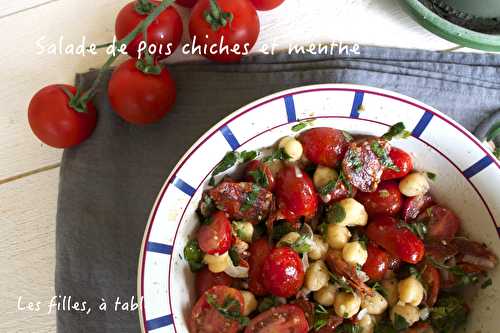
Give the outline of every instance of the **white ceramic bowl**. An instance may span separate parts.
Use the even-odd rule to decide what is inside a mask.
[[[271,95],[248,105],[233,113],[214,126],[199,139],[182,158],[168,177],[153,207],[144,237],[139,264],[138,281],[138,295],[144,297],[144,306],[140,312],[140,319],[143,332],[188,332],[186,323],[191,307],[194,303],[194,281],[187,264],[181,257],[184,246],[198,224],[195,211],[212,170],[229,150],[252,150],[270,146],[283,136],[294,134],[291,130],[293,123],[305,119],[315,119],[314,126],[330,126],[357,134],[381,135],[394,123],[403,121],[408,129],[412,130],[412,137],[404,140],[397,140],[392,144],[413,153],[416,168],[437,173],[437,178],[432,184],[432,191],[438,202],[451,208],[460,216],[466,233],[473,239],[485,242],[495,253],[500,254],[499,228],[500,218],[500,165],[475,137],[455,122],[438,111],[414,99],[392,92],[365,86],[337,84],[329,84],[297,88]],[[491,275],[494,282],[492,287],[480,291],[473,302],[472,313],[465,332],[498,333],[498,315],[496,310],[500,307],[500,273],[497,268]]]

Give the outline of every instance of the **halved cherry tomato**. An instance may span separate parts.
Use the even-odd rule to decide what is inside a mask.
[[[265,260],[272,250],[271,246],[266,238],[261,238],[251,243],[249,250],[250,255],[249,260],[249,285],[248,289],[257,296],[262,296],[267,294],[267,291],[263,284],[262,268]]]
[[[203,223],[198,231],[197,238],[200,249],[204,252],[211,255],[225,253],[231,247],[231,224],[225,213],[218,211]]]
[[[405,199],[403,204],[402,211],[402,215],[403,219],[407,222],[416,219],[421,212],[430,207],[434,204],[432,198],[429,194],[426,194],[413,197],[409,197]]]
[[[256,183],[261,186],[271,191],[273,190],[275,182],[273,174],[269,166],[266,164],[258,160],[253,160],[247,164],[244,172],[244,176],[246,181]],[[263,179],[259,177],[264,177]],[[262,186],[267,185],[268,186]]]
[[[191,333],[236,333],[239,328],[239,321],[231,319],[221,314],[218,309],[209,304],[208,298],[210,298],[222,307],[227,300],[232,299],[238,301],[232,303],[228,310],[234,312],[243,313],[244,305],[243,296],[239,290],[224,286],[216,286],[206,291],[202,296],[201,296],[192,310],[191,315],[191,319],[189,322],[189,329]]]
[[[208,267],[204,267],[204,268],[196,273],[195,280],[195,284],[197,295],[200,296],[206,291],[211,288],[218,285],[231,286],[234,280],[233,278],[223,272],[221,273],[214,273],[209,270]]]
[[[305,317],[304,312],[299,306],[288,304],[274,307],[260,314],[253,319],[251,321],[245,330],[245,333],[302,333],[307,333],[309,329],[309,326]]]
[[[281,5],[285,0],[251,0],[257,10],[262,11],[266,11],[271,10]]]
[[[176,3],[184,7],[186,7],[190,8],[194,6],[197,2],[199,0],[176,0]]]
[[[452,240],[460,229],[461,223],[457,216],[450,210],[438,205],[436,205],[427,209],[418,216],[417,220],[426,224],[427,230],[426,239],[439,241],[443,240],[448,241]]]
[[[303,284],[304,278],[304,271],[302,262],[297,253],[288,247],[280,247],[272,250],[265,260],[262,270],[263,283],[267,290],[272,294],[279,297],[290,297],[296,294]]]
[[[399,172],[392,169],[386,168],[383,173],[381,178],[384,182],[384,180],[389,180],[402,178],[410,173],[413,169],[413,162],[411,156],[407,153],[401,149],[394,147],[392,147],[389,153],[389,156],[393,162],[399,169]]]
[[[289,165],[282,168],[276,176],[275,190],[278,201],[278,207],[283,217],[290,222],[294,222],[302,216],[308,218],[312,218],[316,213],[318,205],[318,196],[312,181],[308,175],[296,166]]]
[[[420,262],[424,254],[424,243],[414,233],[407,228],[398,225],[398,221],[394,217],[380,215],[368,223],[366,233],[369,239],[372,240],[391,254],[398,257],[404,261],[413,264]]]
[[[78,112],[69,105],[70,99],[66,94],[63,89],[67,89],[71,94],[75,95],[77,90],[74,86],[66,85],[50,85],[38,91],[31,99],[28,110],[28,118],[30,126],[33,132],[41,141],[50,146],[57,148],[68,148],[79,144],[91,135],[96,125],[96,109],[90,101],[86,105],[87,112]]]
[[[330,167],[336,167],[343,159],[348,147],[348,142],[342,131],[333,128],[319,127],[305,131],[299,135],[298,140],[302,143],[305,156],[313,163]]]
[[[399,213],[402,203],[402,196],[397,183],[392,181],[384,182],[379,185],[376,191],[370,193],[364,192],[358,192],[356,197],[364,206],[369,215],[384,214],[393,216]]]
[[[436,303],[438,296],[440,288],[440,275],[438,270],[434,267],[430,265],[425,265],[424,270],[422,273],[422,278],[424,281],[427,288],[427,295],[425,301],[428,307],[432,307]]]
[[[375,244],[373,242],[369,242],[367,246],[368,257],[367,260],[363,266],[362,269],[370,278],[371,281],[379,281],[383,279],[385,274],[389,268],[389,255],[383,250]]]
[[[159,60],[164,59],[171,55],[180,44],[183,31],[183,26],[182,19],[175,7],[170,6],[161,13],[147,28],[147,44],[156,47],[152,55]],[[132,1],[123,7],[120,11],[116,19],[115,26],[116,37],[120,40],[126,36],[150,14],[146,12],[142,13],[137,10],[138,1]],[[127,46],[126,50],[129,55],[134,58],[138,58],[139,54],[139,43],[144,40],[142,32]],[[156,6],[161,2],[156,0],[149,1]],[[155,8],[152,6],[150,12]]]

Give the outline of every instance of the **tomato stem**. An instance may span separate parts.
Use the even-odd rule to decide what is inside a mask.
[[[160,74],[162,70],[162,66],[156,62],[154,58],[149,52],[147,42],[147,29],[144,29],[143,34],[143,38],[145,42],[146,40],[146,49],[144,53],[144,57],[143,58],[139,58],[136,63],[136,68],[142,72],[146,74],[158,75]]]
[[[159,5],[155,7],[153,11],[125,37],[117,42],[115,49],[121,49],[123,45],[128,45],[142,32],[168,7],[173,4],[175,0],[163,0]],[[74,104],[77,107],[73,107],[76,111],[81,112],[77,110],[78,106],[83,105],[85,106],[95,95],[100,84],[105,74],[114,62],[119,56],[121,52],[114,52],[100,69],[98,74],[91,87],[82,95],[78,97]]]
[[[210,9],[205,11],[204,15],[205,19],[211,26],[212,30],[216,31],[224,27],[229,23],[230,25],[234,17],[233,13],[229,12],[224,12],[222,8],[218,4],[216,0],[210,0]]]
[[[147,15],[151,13],[152,11],[156,6],[156,5],[148,0],[138,0],[135,5],[135,8],[136,12],[142,15]]]

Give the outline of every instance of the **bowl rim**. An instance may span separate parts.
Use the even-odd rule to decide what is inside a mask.
[[[145,229],[141,245],[140,254],[138,259],[137,290],[137,295],[142,305],[138,310],[141,332],[145,333],[150,331],[145,326],[145,311],[144,300],[142,300],[144,287],[144,273],[146,258],[146,245],[148,241],[157,211],[167,188],[173,181],[175,176],[192,154],[208,140],[213,135],[229,123],[244,114],[273,101],[287,97],[305,93],[324,91],[344,91],[356,93],[367,93],[399,101],[433,114],[458,130],[470,140],[481,150],[485,153],[485,157],[470,167],[472,167],[488,157],[490,163],[486,166],[493,164],[497,166],[497,171],[500,172],[500,163],[488,149],[470,132],[450,117],[430,106],[411,97],[388,90],[364,85],[333,83],[326,84],[306,85],[281,91],[263,97],[245,105],[234,111],[212,126],[198,139],[194,142],[173,168],[166,179],[159,192],[152,207]],[[491,212],[476,186],[468,179],[468,180],[480,197],[489,212],[498,231],[498,235],[500,239],[500,230]],[[172,245],[172,249],[175,245],[177,234],[180,223],[178,223]],[[445,156],[460,172],[464,173],[455,163]],[[298,119],[290,123],[302,121],[304,119]],[[172,266],[170,266],[168,279],[170,280],[170,271]]]
[[[500,51],[500,35],[491,35],[470,30],[455,24],[441,17],[429,9],[418,0],[399,0],[400,5],[421,25],[428,30],[449,41],[463,46],[486,51]]]

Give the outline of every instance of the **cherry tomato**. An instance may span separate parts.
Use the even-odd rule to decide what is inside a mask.
[[[266,11],[271,10],[281,5],[285,0],[251,0],[257,10],[262,11]]]
[[[76,88],[69,85],[50,85],[38,91],[31,99],[28,110],[28,118],[30,126],[33,132],[41,141],[50,146],[57,148],[68,148],[77,145],[89,137],[93,131],[96,125],[96,110],[91,102],[87,102],[87,112],[78,112],[69,105],[70,99],[61,87],[66,88],[72,95],[76,94]]]
[[[252,160],[254,161],[249,162],[246,167],[244,173],[244,177],[245,181],[257,183],[259,185],[267,189],[272,191],[275,182],[273,174],[269,166],[263,162],[256,160]],[[268,185],[264,187],[263,185]]]
[[[403,219],[407,222],[416,219],[421,212],[430,207],[434,204],[431,196],[427,194],[423,194],[425,195],[421,195],[413,197],[409,197],[405,199],[402,208],[402,215]]]
[[[309,327],[304,312],[299,306],[291,304],[286,304],[276,307],[274,307],[260,314],[253,319],[251,321],[245,330],[244,333],[270,333],[274,332],[285,333],[308,333]]]
[[[164,59],[171,55],[180,44],[183,31],[183,25],[181,17],[173,6],[170,6],[161,13],[151,24],[147,30],[147,44],[151,46],[150,54],[159,60]],[[115,22],[115,30],[117,39],[122,39],[126,36],[139,24],[146,18],[149,13],[140,13],[136,8],[138,5],[138,1],[133,1],[124,6],[120,11]],[[143,34],[139,34],[126,48],[127,53],[132,57],[139,58],[139,52],[144,53],[140,47],[140,42],[144,40]],[[151,3],[158,5],[161,1],[150,0]]]
[[[302,286],[304,279],[304,271],[302,262],[297,253],[288,247],[280,247],[272,250],[265,260],[262,269],[263,282],[266,289],[272,294],[279,297],[289,297],[295,295]]]
[[[295,222],[299,218],[303,216],[307,218],[312,218],[316,213],[318,205],[318,197],[312,181],[308,175],[295,166],[288,165],[282,168],[277,175],[276,179],[275,190],[278,202],[279,209],[284,218],[291,222]]]
[[[232,239],[231,234],[231,224],[225,213],[218,211],[212,217],[202,224],[198,232],[197,237],[200,249],[204,252],[211,255],[225,253],[230,248]]]
[[[249,0],[217,0],[218,12],[212,13],[210,0],[199,0],[193,8],[191,14],[189,25],[190,35],[194,45],[201,46],[201,54],[211,60],[224,63],[237,62],[251,50],[257,40],[260,30],[260,25],[258,16],[255,8]],[[211,14],[210,19],[213,23],[208,23],[207,14]],[[232,14],[232,20],[228,17]],[[223,16],[227,17],[222,20]]]
[[[379,281],[383,279],[385,274],[389,268],[389,255],[375,244],[371,242],[367,245],[368,256],[367,260],[361,269],[370,277],[370,280],[375,281]]]
[[[342,160],[348,148],[348,142],[343,132],[336,129],[324,127],[317,127],[303,132],[297,139],[302,143],[305,156],[313,163],[330,167],[336,167]]]
[[[438,296],[440,288],[440,275],[438,270],[434,267],[430,265],[426,265],[422,274],[422,278],[427,288],[427,294],[425,302],[428,307],[432,307],[436,303]]]
[[[384,171],[381,178],[383,180],[389,180],[402,178],[410,173],[413,169],[413,162],[411,156],[407,153],[401,149],[394,147],[392,147],[389,153],[389,156],[394,163],[399,169],[399,171],[397,171],[387,168]]]
[[[272,250],[271,246],[266,238],[262,238],[252,242],[249,248],[250,257],[249,258],[249,285],[248,289],[257,296],[263,296],[267,294],[267,291],[263,284],[262,268],[265,260]]]
[[[176,3],[184,7],[192,8],[197,2],[199,0],[176,0]]]
[[[159,75],[146,74],[142,72],[137,68],[135,59],[130,59],[119,66],[115,69],[111,77],[108,88],[108,96],[113,110],[121,117],[130,123],[139,124],[147,124],[159,121],[163,116],[171,110],[175,102],[176,96],[176,91],[175,84],[166,68],[163,68]]]
[[[427,226],[427,230],[426,239],[431,240],[441,241],[442,240],[449,241],[453,239],[459,230],[461,223],[457,216],[450,210],[437,205],[435,205],[427,209],[418,216],[417,220],[424,222]]]
[[[376,191],[370,193],[364,192],[358,192],[356,197],[361,204],[363,204],[366,210],[369,215],[384,214],[393,216],[399,213],[402,203],[402,196],[399,190],[399,186],[396,182],[391,181],[387,182],[384,182],[379,185]]]
[[[221,273],[214,273],[209,270],[208,267],[204,267],[201,271],[196,272],[195,281],[196,291],[198,296],[201,296],[204,292],[213,287],[219,285],[227,286],[231,286],[234,280],[233,278],[223,272]]]
[[[228,333],[236,333],[239,328],[239,322],[222,315],[218,309],[209,304],[208,297],[213,298],[218,305],[223,306],[226,301],[231,299],[237,301],[229,307],[229,311],[234,312],[243,313],[244,305],[243,297],[240,291],[226,286],[215,286],[204,293],[199,299],[193,308],[191,314],[191,319],[189,322],[189,329],[191,333],[219,333],[223,332]]]
[[[391,254],[398,257],[403,261],[413,264],[418,263],[423,258],[424,252],[424,244],[412,231],[402,226],[398,226],[398,222],[394,217],[379,215],[368,224],[366,232],[369,239],[372,240]]]

